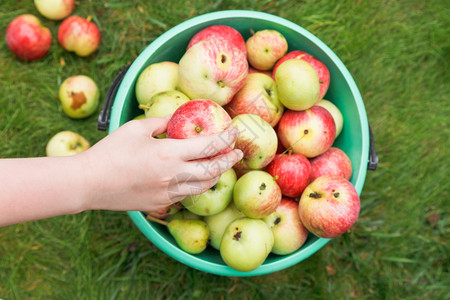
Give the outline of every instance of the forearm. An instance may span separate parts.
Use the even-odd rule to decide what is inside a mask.
[[[51,217],[64,214],[73,214],[84,210],[84,207],[90,192],[82,165],[79,158],[75,157],[50,157],[10,159],[0,159],[0,226]]]

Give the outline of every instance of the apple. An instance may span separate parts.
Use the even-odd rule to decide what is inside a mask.
[[[292,59],[300,59],[305,61],[309,63],[313,66],[316,71],[318,75],[320,88],[319,87],[319,92],[318,101],[322,99],[325,95],[328,89],[330,82],[330,74],[328,69],[324,63],[323,63],[315,57],[308,53],[300,50],[295,50],[288,53],[279,60],[275,65],[273,69],[272,76],[275,81],[275,74],[277,69],[279,65],[287,60]]]
[[[324,238],[332,238],[341,235],[351,228],[358,218],[360,209],[360,199],[358,194],[351,182],[340,176],[336,175],[326,175],[317,178],[311,184],[307,186],[300,199],[299,204],[299,212],[300,218],[303,224],[309,231],[317,236]]]
[[[30,14],[25,14],[17,17],[10,22],[6,30],[6,43],[9,49],[20,59],[26,61],[32,61],[40,59],[46,55],[50,48],[52,39],[50,30],[42,25],[38,18]]]
[[[296,59],[290,59],[279,65],[275,73],[275,80],[277,85],[280,101],[286,108],[299,111],[308,109],[319,101],[319,94],[320,86],[318,74],[312,65],[304,60]]]
[[[263,220],[243,217],[235,220],[228,225],[223,235],[220,245],[220,254],[225,263],[233,269],[243,272],[247,272],[255,269],[260,266],[271,252],[274,242],[274,238],[271,230]]]
[[[192,254],[198,254],[202,252],[206,249],[208,242],[210,233],[207,225],[204,221],[200,220],[180,219],[175,219],[170,221],[167,225],[168,229],[170,233],[173,237],[180,248],[186,252]]]
[[[183,208],[182,204],[178,202],[176,203],[174,203],[162,209],[155,211],[149,211],[143,212],[148,216],[149,216],[160,219],[165,219],[175,214]]]
[[[281,193],[285,196],[294,198],[300,196],[306,187],[310,183],[311,169],[311,165],[309,161],[304,155],[288,153],[286,154],[277,154],[272,161],[267,167],[266,170],[271,176],[275,178],[276,182],[281,189]]]
[[[207,99],[214,101],[220,105],[224,105],[228,103],[240,88],[244,85],[248,70],[248,63],[246,59],[246,55],[237,47],[230,43],[224,42],[224,39],[207,39],[199,42],[194,45],[187,50],[179,62],[179,86],[182,92],[192,99],[198,98]]]
[[[282,196],[280,188],[271,175],[264,171],[258,170],[254,170],[245,174],[238,179],[235,185],[233,193],[233,199],[235,206],[248,217],[253,218],[262,218],[274,212],[281,201]]]
[[[172,115],[176,110],[180,106],[190,100],[185,94],[176,90],[170,90],[168,91],[160,92],[154,95],[151,99],[148,105],[139,105],[140,108],[143,109],[147,118],[152,117],[164,117],[168,115]]]
[[[328,110],[332,116],[335,122],[336,128],[336,138],[338,137],[342,130],[343,126],[343,122],[344,122],[342,113],[341,112],[336,105],[331,102],[331,101],[324,99],[322,99],[322,100],[315,104],[315,105],[320,106]]]
[[[237,209],[232,200],[225,209],[216,214],[207,216],[204,217],[204,220],[207,224],[210,230],[210,245],[214,248],[218,250],[220,249],[220,245],[222,238],[224,232],[227,226],[233,221],[239,218],[246,217],[241,211]]]
[[[59,89],[59,98],[61,102],[63,110],[69,117],[77,119],[85,118],[93,114],[97,108],[99,103],[99,90],[94,80],[87,76],[83,75],[74,75],[64,80]]]
[[[247,55],[248,61],[250,65],[256,69],[264,71],[272,69],[277,61],[281,58],[286,54],[288,48],[288,44],[284,36],[279,32],[275,30],[267,29],[258,31],[246,40]]]
[[[96,24],[90,21],[90,18],[86,19],[79,16],[71,16],[67,18],[60,24],[57,35],[59,42],[64,49],[68,51],[75,52],[78,56],[85,57],[90,55],[98,49],[100,43],[101,35],[99,30]]]
[[[277,148],[278,140],[276,132],[270,125],[259,116],[252,114],[242,114],[233,118],[232,125],[238,129],[240,133],[235,143],[235,148],[242,150],[244,156],[238,163],[234,165],[234,168],[239,169],[261,169],[268,165],[275,155]]]
[[[156,93],[173,90],[178,90],[178,64],[170,61],[161,61],[163,62],[153,63],[148,66],[140,73],[136,82],[135,89],[136,97],[139,104],[146,105],[150,104],[152,98]]]
[[[264,218],[264,220],[271,229],[274,237],[274,244],[271,252],[280,255],[285,255],[290,254],[299,249],[305,242],[308,236],[308,230],[303,225],[300,219],[298,209],[298,202],[288,198],[283,198],[277,207],[275,212]]]
[[[69,156],[77,154],[82,152],[90,148],[90,144],[84,137],[77,133],[72,131],[60,131],[51,138],[48,142],[46,148],[46,155],[50,157],[61,156]]]
[[[133,120],[138,120],[145,119],[146,118],[145,114],[141,114],[133,118]]]
[[[207,216],[219,213],[226,208],[229,203],[231,202],[233,194],[233,189],[237,179],[235,171],[231,168],[225,172],[220,176],[219,181],[215,185],[205,192],[201,194],[188,196],[181,201],[182,205],[187,209],[195,214],[202,216]]]
[[[235,29],[229,26],[223,25],[213,25],[205,28],[196,33],[191,39],[187,47],[187,50],[195,44],[203,40],[212,38],[221,39],[225,40],[227,43],[231,43],[242,51],[245,55],[247,54],[246,49],[246,45],[244,39],[240,33]]]
[[[34,0],[35,5],[40,14],[49,19],[54,20],[61,20],[65,18],[71,14],[74,8],[75,2],[74,0]]]
[[[332,115],[324,108],[319,106],[315,106],[303,111],[297,111],[289,110],[284,113],[278,125],[278,136],[283,146],[288,149],[292,149],[294,153],[301,154],[309,158],[312,158],[326,152],[332,145],[334,141],[336,128]]]
[[[258,70],[250,66],[249,65],[248,74],[256,73],[260,73],[270,76],[272,76],[272,72],[271,70],[265,71]]]
[[[259,116],[273,127],[277,124],[283,114],[284,108],[278,98],[278,94],[275,82],[273,80],[270,76],[260,73],[253,73],[248,75],[244,85],[236,94],[232,99],[225,107],[226,110],[232,118],[240,114],[254,114]]]
[[[340,149],[335,147],[331,147],[328,151],[310,160],[311,166],[311,180],[315,180],[315,179],[324,175],[338,175],[350,181],[352,174],[352,164],[349,158],[344,151]]]

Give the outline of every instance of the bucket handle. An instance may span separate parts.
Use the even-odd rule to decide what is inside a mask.
[[[97,129],[101,131],[105,131],[108,129],[110,121],[110,115],[115,96],[120,85],[125,75],[131,64],[129,64],[117,75],[112,84],[107,91],[102,109],[99,114],[97,126]]]
[[[118,88],[131,64],[129,64],[117,75],[112,84],[108,90],[106,94],[103,107],[99,114],[97,128],[102,131],[107,131],[110,121],[110,115],[115,96],[117,92]],[[378,155],[376,151],[374,138],[372,130],[369,124],[369,133],[370,141],[369,152],[368,169],[373,171],[377,169],[378,163]]]

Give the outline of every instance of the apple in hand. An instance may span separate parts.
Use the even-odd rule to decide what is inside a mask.
[[[50,157],[59,156],[69,156],[77,154],[82,152],[90,148],[90,144],[84,137],[77,133],[72,131],[61,131],[54,135],[48,142],[46,148],[46,155]]]
[[[328,69],[325,64],[324,64],[319,60],[315,57],[308,53],[300,50],[295,50],[288,53],[279,60],[274,66],[272,75],[275,81],[275,74],[277,69],[279,65],[287,60],[292,59],[300,59],[305,61],[311,64],[317,72],[320,86],[318,100],[321,100],[325,95],[328,89],[330,82],[330,74]]]
[[[254,114],[259,116],[273,127],[277,124],[283,114],[284,108],[278,98],[278,94],[275,82],[273,80],[270,76],[260,73],[254,73],[248,75],[244,85],[236,94],[233,98],[225,107],[226,110],[232,118],[240,114]]]
[[[275,212],[264,218],[264,220],[271,229],[274,237],[274,244],[271,252],[280,255],[286,255],[292,253],[297,250],[303,245],[307,238],[308,232],[301,222],[298,211],[298,202],[288,198],[283,198],[277,208]]]
[[[75,1],[73,0],[34,0],[35,5],[40,14],[49,19],[54,20],[61,20],[70,15],[74,9]]]
[[[272,161],[267,167],[266,170],[276,181],[280,188],[283,195],[285,196],[294,198],[300,196],[310,181],[311,171],[311,165],[308,159],[304,156],[300,154],[294,154],[289,153],[285,154],[277,154]]]
[[[245,174],[238,179],[235,185],[233,193],[233,200],[237,208],[244,213],[247,217],[254,218],[262,218],[274,212],[281,201],[282,196],[280,188],[271,175],[264,171],[258,170],[254,170]]]
[[[187,96],[180,92],[176,90],[169,90],[171,91],[166,91],[155,94],[151,99],[148,105],[139,105],[139,108],[143,109],[147,118],[152,117],[164,117],[168,115],[172,115],[176,110],[180,106],[190,100]]]
[[[25,14],[17,17],[10,22],[6,30],[6,43],[9,49],[20,59],[26,61],[32,61],[40,59],[46,55],[50,48],[52,40],[50,30],[42,25],[38,18],[30,14]]]
[[[320,86],[318,74],[312,65],[303,60],[297,59],[290,59],[279,65],[275,73],[275,80],[277,85],[280,101],[286,108],[299,111],[308,109],[319,101],[319,94]]]
[[[182,205],[187,209],[195,214],[202,216],[207,216],[219,213],[220,212],[225,209],[232,199],[233,193],[233,189],[237,179],[235,171],[231,168],[225,172],[221,175],[218,182],[208,190],[201,194],[188,196],[181,201]]]
[[[350,160],[346,153],[340,149],[335,147],[332,147],[324,153],[310,160],[311,166],[311,181],[319,177],[326,175],[338,175],[350,181],[352,174],[352,165]]]
[[[85,57],[90,55],[98,49],[100,43],[101,35],[99,30],[96,24],[90,21],[90,19],[85,19],[79,16],[70,16],[61,23],[59,27],[57,36],[59,42],[64,49],[68,51],[75,52],[78,56]]]
[[[334,141],[336,127],[332,116],[327,110],[319,106],[315,106],[303,111],[297,111],[289,110],[284,113],[278,125],[278,136],[284,147],[292,149],[294,153],[301,154],[309,158],[317,156],[327,151],[332,145]]]
[[[288,48],[288,44],[284,36],[278,31],[269,29],[257,31],[257,32],[247,39],[246,44],[248,61],[250,65],[256,69],[264,71],[267,70],[271,70],[274,66],[276,62],[286,54]]]
[[[312,233],[323,238],[332,238],[341,235],[351,228],[358,218],[360,209],[360,199],[358,194],[351,182],[340,176],[334,175],[325,175],[316,179],[306,188],[301,197],[299,203],[299,212],[300,218],[304,226]]]
[[[237,30],[232,27],[224,25],[212,25],[201,30],[194,35],[191,39],[187,47],[187,50],[195,44],[203,40],[208,39],[216,38],[217,39],[223,39],[228,43],[232,44],[241,50],[246,56],[246,45],[244,40],[241,34]]]
[[[59,89],[59,98],[61,102],[63,110],[69,117],[77,119],[85,118],[93,114],[98,107],[99,99],[99,90],[96,83],[90,77],[83,75],[74,75],[64,80]]]
[[[274,238],[271,230],[263,220],[243,217],[235,220],[228,225],[223,235],[220,245],[220,255],[227,265],[236,270],[243,272],[247,272],[255,269],[260,266],[271,252],[274,242]]]
[[[230,43],[225,42],[223,39],[207,39],[199,42],[194,45],[187,50],[179,62],[179,86],[182,92],[192,99],[198,98],[207,99],[214,101],[220,105],[224,105],[228,103],[240,88],[244,85],[248,70],[248,63],[246,59],[246,55],[237,47]]]
[[[328,110],[332,116],[335,122],[336,128],[336,138],[338,137],[342,130],[343,126],[343,122],[344,122],[342,113],[341,112],[336,105],[331,102],[331,101],[324,99],[322,99],[322,100],[315,104],[315,105],[320,106]]]
[[[235,148],[242,150],[244,156],[239,162],[234,165],[234,168],[239,169],[260,169],[268,165],[275,155],[277,148],[278,139],[275,130],[270,126],[271,125],[258,116],[253,114],[241,114],[232,119],[233,126],[237,128],[240,133],[235,143]]]
[[[246,217],[243,213],[237,209],[232,200],[225,209],[216,214],[207,216],[204,217],[204,220],[207,224],[210,230],[210,245],[219,251],[223,234],[227,226],[233,221],[239,218]]]
[[[167,61],[162,62],[154,63],[148,66],[140,73],[136,82],[135,91],[136,97],[139,104],[146,105],[150,105],[152,97],[158,93],[166,91],[177,90],[178,88],[178,64],[173,62]]]

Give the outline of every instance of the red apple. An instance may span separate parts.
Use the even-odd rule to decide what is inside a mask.
[[[271,77],[260,73],[254,73],[248,75],[244,85],[236,94],[233,98],[225,107],[226,110],[232,118],[240,114],[254,114],[259,116],[273,127],[279,122],[284,110],[283,106],[279,100],[276,85]]]
[[[269,165],[267,166],[266,171],[274,177],[281,190],[282,194],[285,196],[294,198],[300,196],[305,188],[310,183],[311,167],[309,160],[304,156],[300,154],[277,154]]]
[[[319,177],[326,175],[338,175],[343,177],[348,180],[350,180],[352,173],[352,165],[350,160],[346,153],[340,149],[335,147],[331,147],[328,151],[310,160],[311,166],[311,180],[314,180]]]
[[[230,43],[224,42],[224,39],[207,39],[197,43],[187,50],[179,62],[179,86],[182,92],[192,99],[209,99],[221,105],[226,105],[244,84],[248,71],[248,63],[246,59],[246,55],[237,47]]]
[[[283,115],[278,125],[278,136],[284,147],[289,148],[290,146],[294,153],[301,154],[309,158],[315,157],[327,151],[332,145],[334,141],[336,128],[332,115],[324,108],[319,106],[315,106],[303,111],[297,111],[287,110]]]
[[[271,70],[274,66],[277,60],[278,60],[286,54],[288,48],[288,44],[284,36],[279,32],[275,30],[268,29],[258,31],[246,40],[247,55],[248,61],[251,66],[256,69],[264,71]]]
[[[30,14],[25,14],[17,17],[10,22],[6,30],[6,43],[9,49],[19,58],[25,61],[32,61],[37,60],[43,57],[48,53],[52,40],[50,30],[42,25],[38,18]]]
[[[225,110],[219,105],[211,100],[201,99],[195,99],[187,102],[178,107],[176,111],[173,114],[167,125],[167,138],[184,139],[202,136],[206,136],[221,132],[231,126],[232,120]],[[220,154],[226,153],[232,150],[230,147],[220,152]],[[215,149],[208,149],[203,150],[206,152],[211,151],[215,151]]]
[[[187,50],[195,44],[203,40],[213,38],[219,38],[224,39],[227,43],[231,43],[245,53],[245,55],[247,54],[245,41],[240,33],[235,29],[229,26],[223,25],[213,25],[203,29],[194,35],[191,39],[187,47]]]
[[[64,49],[75,52],[79,56],[84,57],[88,56],[97,50],[99,46],[101,37],[100,32],[96,24],[90,21],[90,18],[86,19],[79,16],[70,16],[62,22],[58,30],[58,40]]]
[[[319,78],[319,94],[318,101],[322,99],[325,95],[328,89],[330,82],[330,74],[328,69],[325,64],[324,64],[319,60],[315,57],[308,53],[300,50],[295,50],[288,53],[279,60],[278,60],[273,69],[272,76],[275,81],[275,73],[280,64],[287,60],[292,59],[300,59],[305,61],[309,63],[313,66],[317,73]]]
[[[292,253],[297,250],[303,245],[307,238],[308,232],[301,222],[298,211],[298,203],[291,199],[287,198],[283,198],[277,207],[275,212],[264,218],[264,221],[268,224],[272,231],[274,238],[274,244],[271,252],[279,255],[286,255]]]
[[[61,20],[70,15],[74,9],[75,1],[73,0],[34,0],[35,5],[40,14],[49,19],[54,20]]]
[[[300,218],[304,226],[312,233],[323,238],[332,238],[341,235],[351,228],[358,218],[360,209],[360,199],[358,194],[351,182],[340,176],[334,175],[325,175],[314,180],[311,184],[307,186],[300,199],[299,206],[299,212]]]

